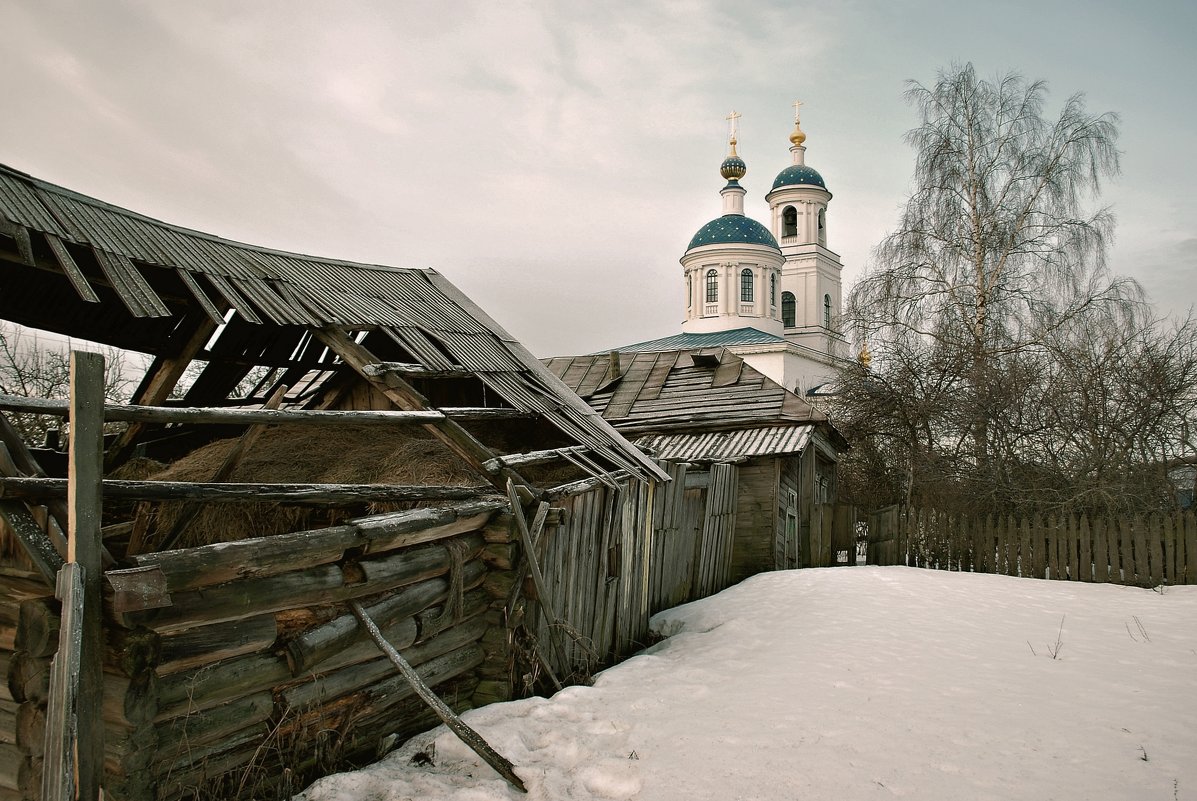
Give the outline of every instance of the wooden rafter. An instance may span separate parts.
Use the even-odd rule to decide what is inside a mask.
[[[378,370],[374,367],[384,363],[351,337],[341,327],[325,327],[314,333],[349,366],[400,408],[409,411],[425,411],[431,409],[428,399],[393,371]],[[425,428],[499,490],[505,492],[508,478],[512,481],[525,499],[529,500],[538,494],[528,481],[512,468],[491,462],[497,455],[454,420],[447,420],[427,424]]]

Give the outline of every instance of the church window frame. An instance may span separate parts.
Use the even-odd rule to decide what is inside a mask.
[[[826,207],[820,207],[817,216],[817,238],[818,244],[826,246]]]
[[[693,308],[693,274],[687,271],[686,278],[686,287],[687,309]]]
[[[770,304],[771,308],[775,308],[777,304],[776,301],[776,273],[770,275]]]
[[[710,304],[719,302],[718,269],[711,268],[705,274],[705,291],[706,303]]]
[[[740,271],[740,301],[743,303],[752,303],[754,300],[754,277],[752,269],[745,268]]]
[[[796,296],[792,293],[787,291],[782,293],[782,300],[781,304],[782,314],[783,326],[787,328],[792,328],[796,327]]]
[[[824,317],[824,327],[830,330],[832,322],[832,300],[830,294],[825,294],[823,299]]]

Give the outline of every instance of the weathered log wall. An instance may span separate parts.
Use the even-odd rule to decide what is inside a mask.
[[[317,774],[375,759],[391,737],[415,734],[437,722],[360,628],[345,603],[360,600],[391,641],[452,707],[470,707],[484,657],[484,635],[498,618],[484,584],[487,523],[506,501],[488,500],[374,516],[327,529],[134,557],[138,568],[111,572],[105,612],[105,788],[108,799],[142,801],[188,798],[283,798]],[[58,607],[45,584],[26,576],[0,575],[0,664],[7,679],[0,690],[0,798],[40,799],[40,773],[50,660],[57,648]],[[139,609],[130,597],[160,605],[163,582],[170,605]]]

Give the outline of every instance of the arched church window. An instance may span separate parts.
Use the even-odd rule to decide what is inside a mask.
[[[831,314],[832,302],[829,294],[825,294],[823,303],[824,309],[824,327],[829,329],[831,326]]]
[[[792,237],[797,236],[797,210],[792,206],[787,206],[783,211],[782,218],[783,222],[782,233],[783,237]]]
[[[776,274],[770,274],[770,307],[776,307]]]
[[[740,280],[741,302],[748,303],[753,302],[753,274],[751,269],[746,268],[741,271]]]
[[[714,303],[718,302],[718,271],[715,269],[709,269],[706,274],[705,284],[706,294],[706,303]]]
[[[687,308],[691,308],[693,299],[692,274],[687,271],[686,278],[686,286]]]
[[[825,244],[825,209],[820,207],[817,217],[817,224],[818,244]]]
[[[788,328],[796,327],[796,305],[794,293],[789,292],[782,292],[782,315],[783,325]]]

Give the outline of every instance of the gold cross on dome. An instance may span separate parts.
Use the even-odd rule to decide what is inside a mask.
[[[804,103],[800,100],[795,100],[792,105],[793,105],[795,112],[795,121],[797,122],[799,119],[799,107]]]
[[[729,122],[729,142],[736,143],[738,132],[738,120],[742,115],[738,112],[733,110],[726,118]]]

